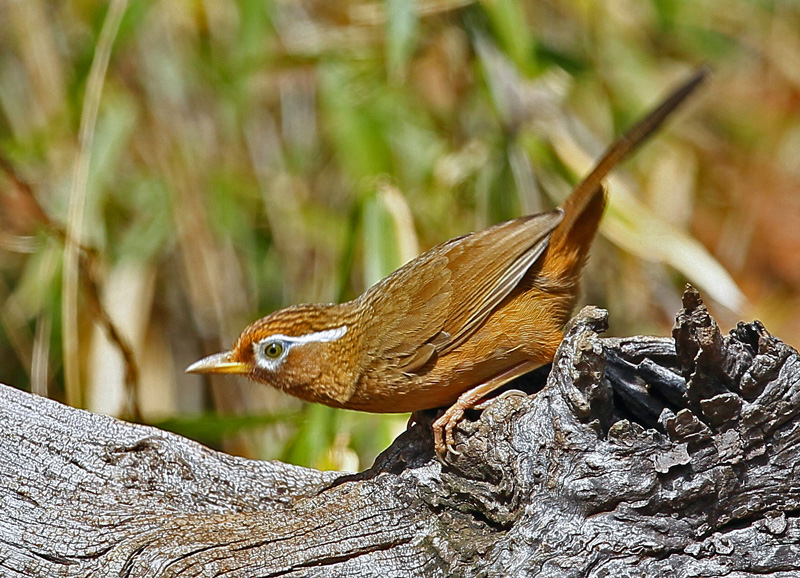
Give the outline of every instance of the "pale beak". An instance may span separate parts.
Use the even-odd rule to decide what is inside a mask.
[[[214,373],[237,374],[244,374],[249,372],[249,367],[247,364],[230,360],[232,352],[228,351],[206,357],[192,364],[186,369],[186,373]]]

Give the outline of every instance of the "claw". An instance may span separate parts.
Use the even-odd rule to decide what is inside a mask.
[[[454,421],[449,422],[445,427],[445,436],[447,441],[446,446],[447,452],[456,456],[462,455],[461,453],[454,448],[455,442],[453,434],[453,430],[458,421],[462,417],[460,417]]]
[[[464,415],[464,410],[456,404],[452,406],[441,416],[435,420],[432,426],[434,437],[434,445],[437,456],[442,463],[444,463],[448,454],[457,456],[462,454],[454,448],[455,442],[453,434],[453,430]]]

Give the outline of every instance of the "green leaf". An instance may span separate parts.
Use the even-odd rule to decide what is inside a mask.
[[[375,107],[375,87],[355,75],[352,67],[347,67],[340,63],[329,63],[320,66],[321,93],[323,108],[323,121],[334,150],[347,174],[354,180],[391,172],[391,153],[380,120],[379,113]]]
[[[382,183],[377,192],[366,200],[363,207],[364,279],[365,286],[370,286],[419,254],[419,249],[410,209],[400,192],[386,183]]]
[[[416,3],[414,0],[385,0],[384,5],[387,13],[386,26],[386,47],[389,78],[396,83],[403,81],[405,77],[405,67],[414,49],[418,30],[418,19]]]
[[[318,404],[307,404],[303,409],[302,418],[299,422],[299,427],[296,434],[287,446],[282,459],[291,463],[311,467],[323,462],[326,452],[334,443],[339,426],[341,411]]]
[[[240,433],[282,423],[295,424],[298,420],[299,415],[296,411],[263,415],[221,415],[214,413],[206,413],[189,416],[177,416],[162,420],[153,421],[146,424],[169,431],[212,447],[220,447],[225,438]]]
[[[481,3],[488,16],[496,39],[505,52],[521,70],[528,74],[534,74],[536,65],[535,58],[535,41],[524,11],[524,3],[514,0],[490,0]]]

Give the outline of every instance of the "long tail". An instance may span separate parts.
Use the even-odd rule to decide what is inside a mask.
[[[614,167],[639,147],[692,92],[709,77],[711,71],[706,67],[702,67],[686,82],[673,92],[654,109],[610,146],[591,172],[575,189],[561,207],[564,212],[564,219],[551,235],[548,251],[543,263],[542,272],[547,279],[563,281],[570,285],[575,283],[585,262],[590,244],[596,233],[606,202],[606,194],[601,182]]]

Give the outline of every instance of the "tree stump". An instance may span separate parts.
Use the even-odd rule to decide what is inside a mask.
[[[800,367],[797,352],[768,333],[760,323],[742,323],[723,337],[694,289],[688,289],[671,338],[604,339],[597,335],[605,328],[606,313],[587,307],[570,324],[543,389],[528,395],[510,390],[466,418],[457,430],[457,455],[445,466],[434,458],[429,423],[418,423],[394,442],[368,471],[353,475],[315,471],[276,462],[257,462],[218,453],[175,435],[74,409],[2,385],[0,392],[0,576],[246,577],[287,576],[486,576],[619,577],[623,576],[800,576],[800,451]],[[542,372],[515,384],[527,390]]]

